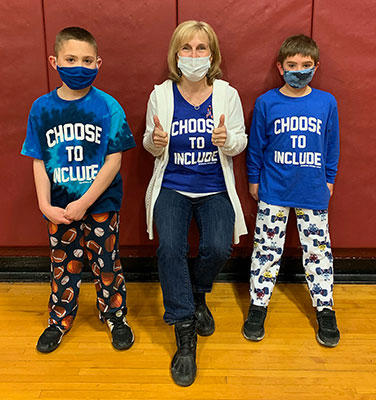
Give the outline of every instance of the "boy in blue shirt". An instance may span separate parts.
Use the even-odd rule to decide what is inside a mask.
[[[291,206],[295,209],[300,240],[303,250],[303,263],[313,305],[316,309],[318,324],[317,340],[320,344],[330,347],[336,346],[339,342],[340,334],[337,327],[335,313],[332,309],[333,303],[333,261],[328,226],[328,203],[333,190],[339,155],[339,127],[336,100],[330,93],[311,88],[309,84],[319,66],[319,50],[316,43],[304,34],[287,38],[282,45],[278,54],[277,67],[286,82],[282,88],[270,90],[258,98],[255,105],[249,141],[247,157],[247,166],[250,194],[258,203],[258,207],[251,267],[250,290],[251,301],[248,317],[244,324],[243,333],[246,338],[253,341],[262,340],[265,334],[264,325],[268,305],[277,277],[283,250],[288,216]]]
[[[84,257],[89,259],[97,292],[97,303],[100,319],[108,325],[112,335],[112,343],[115,348],[121,350],[130,348],[134,341],[134,335],[126,319],[126,288],[119,253],[119,213],[122,196],[122,181],[119,172],[121,164],[122,152],[136,146],[123,110],[115,99],[92,85],[102,61],[98,56],[96,41],[90,32],[78,27],[64,28],[55,38],[55,56],[49,56],[49,62],[60,75],[62,86],[39,98],[33,103],[29,116],[26,136],[21,153],[33,158],[33,169],[39,208],[48,221],[49,240],[51,251],[51,289],[48,326],[38,340],[37,350],[44,353],[51,352],[58,347],[64,334],[70,329],[77,312],[79,291]]]

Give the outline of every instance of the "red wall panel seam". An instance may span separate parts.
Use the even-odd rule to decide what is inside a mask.
[[[47,82],[48,92],[52,91],[51,90],[50,88],[49,69],[48,60],[47,41],[46,25],[45,14],[45,9],[44,0],[41,0],[42,13],[43,25],[44,38],[45,56],[46,74],[47,78]]]
[[[179,0],[176,0],[176,6],[175,4],[176,12],[176,24],[174,25],[178,26],[179,22]]]
[[[311,13],[311,24],[310,37],[313,38],[313,30],[314,18],[314,14],[315,0],[312,0]]]

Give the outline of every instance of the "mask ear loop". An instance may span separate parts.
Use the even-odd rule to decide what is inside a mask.
[[[206,78],[209,78],[212,67],[212,61],[213,57],[212,56],[212,52],[209,56],[210,66],[207,73],[206,74]]]

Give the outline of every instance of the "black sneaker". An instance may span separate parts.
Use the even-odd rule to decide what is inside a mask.
[[[192,319],[185,321],[179,322],[175,324],[175,333],[177,346],[177,350],[173,358],[171,365],[171,373],[174,381],[177,385],[184,386],[190,386],[194,381],[197,373],[196,358],[197,335],[196,328],[196,321]]]
[[[340,339],[340,333],[337,327],[335,311],[325,308],[321,311],[316,312],[319,328],[316,337],[318,342],[323,345],[329,347],[335,347],[338,343]]]
[[[244,324],[243,329],[243,334],[246,339],[253,341],[260,341],[265,337],[264,323],[267,313],[267,307],[258,306],[251,304],[249,310],[247,319]]]
[[[206,304],[205,293],[194,293],[195,309],[195,315],[197,323],[197,333],[201,336],[209,336],[214,333],[215,327],[214,319],[209,309]]]
[[[133,345],[134,341],[134,335],[130,327],[127,322],[126,317],[123,310],[118,310],[117,312],[108,318],[105,319],[108,326],[112,335],[112,345],[118,350],[124,350],[128,349]]]
[[[39,352],[45,353],[49,353],[55,350],[59,345],[61,341],[64,334],[63,330],[54,325],[52,325],[45,329],[41,336],[39,338],[36,347]]]

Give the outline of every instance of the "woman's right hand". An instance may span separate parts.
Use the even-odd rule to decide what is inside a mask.
[[[153,136],[153,140],[155,147],[159,148],[164,147],[166,147],[168,143],[168,133],[164,132],[157,115],[154,115],[153,119],[154,121],[154,125]]]

